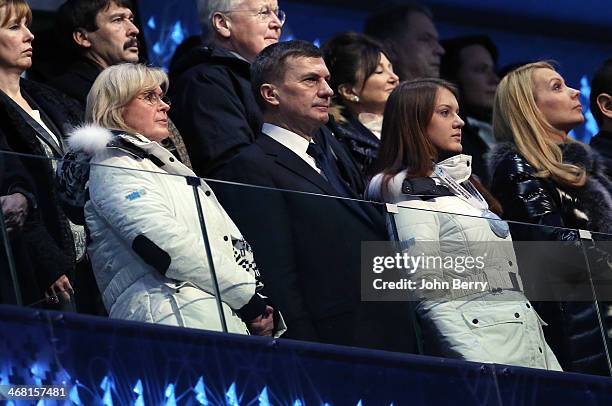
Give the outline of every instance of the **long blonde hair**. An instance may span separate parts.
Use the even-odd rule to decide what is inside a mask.
[[[552,65],[546,62],[541,61],[522,66],[507,74],[500,82],[495,97],[493,111],[493,123],[495,138],[499,141],[510,141],[515,144],[520,154],[538,171],[536,176],[545,178],[549,177],[565,186],[576,187],[584,186],[586,179],[586,172],[584,168],[563,162],[562,152],[560,148],[552,139],[557,138],[562,139],[566,142],[575,142],[564,132],[553,127],[543,116],[536,104],[534,90],[533,75],[535,70],[542,68],[555,70]]]

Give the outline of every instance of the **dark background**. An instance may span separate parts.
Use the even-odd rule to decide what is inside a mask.
[[[581,89],[583,105],[588,106],[588,82],[593,71],[604,60],[612,56],[612,3],[605,0],[426,0],[421,2],[433,10],[436,25],[442,39],[465,34],[488,34],[499,47],[499,67],[518,62],[526,62],[543,59],[557,61],[559,69],[570,86]],[[283,29],[283,39],[299,38],[318,43],[323,42],[336,32],[350,30],[361,31],[366,16],[386,4],[403,2],[399,1],[351,0],[311,0],[307,1],[279,0],[279,5],[287,14],[287,21]],[[195,0],[137,0],[135,5],[144,39],[147,45],[147,58],[151,64],[167,67],[175,48],[183,39],[200,33]],[[52,23],[53,12],[63,0],[31,0],[30,4],[35,11],[34,32],[49,29]],[[597,128],[588,111],[586,124],[574,132],[576,137],[587,142]],[[47,52],[54,47],[43,47]]]

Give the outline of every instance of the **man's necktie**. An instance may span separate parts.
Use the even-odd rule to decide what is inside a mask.
[[[308,155],[314,158],[316,166],[320,169],[322,173],[327,180],[337,192],[338,195],[342,197],[351,197],[351,196],[344,181],[340,177],[335,167],[335,163],[332,161],[318,144],[311,142],[306,151]]]

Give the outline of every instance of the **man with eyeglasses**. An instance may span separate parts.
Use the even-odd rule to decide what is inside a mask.
[[[209,45],[190,52],[177,62],[171,75],[170,98],[174,105],[169,114],[183,135],[196,174],[203,177],[210,177],[242,148],[253,143],[262,126],[261,112],[251,89],[249,68],[251,63],[259,52],[269,45],[278,42],[285,19],[284,11],[278,9],[278,0],[199,0],[198,5],[200,20],[208,36]]]

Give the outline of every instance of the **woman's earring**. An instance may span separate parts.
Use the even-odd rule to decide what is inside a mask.
[[[356,102],[356,103],[360,101],[358,100],[360,100],[358,96],[357,97],[356,95],[352,97],[352,101]]]

